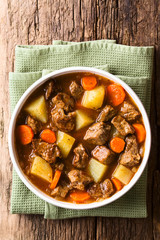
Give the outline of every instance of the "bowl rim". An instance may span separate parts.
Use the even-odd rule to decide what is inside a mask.
[[[16,105],[11,118],[9,127],[8,138],[9,151],[12,162],[15,169],[18,175],[22,181],[27,187],[31,191],[43,200],[53,205],[64,208],[80,210],[81,209],[91,209],[103,206],[111,203],[115,201],[121,197],[129,191],[135,184],[138,180],[142,174],[147,164],[150,152],[151,144],[151,131],[148,116],[144,107],[141,101],[134,91],[124,82],[114,75],[103,70],[91,67],[80,67],[69,67],[54,71],[44,76],[39,79],[28,88],[21,97]],[[112,81],[121,85],[133,99],[141,112],[146,130],[145,150],[143,159],[140,165],[138,170],[133,177],[129,183],[120,191],[116,193],[109,198],[105,199],[104,200],[86,204],[79,204],[62,201],[57,200],[51,197],[36,187],[27,177],[23,172],[20,166],[17,155],[15,147],[15,143],[14,138],[16,119],[24,104],[30,95],[40,86],[53,77],[56,77],[75,72],[89,72],[107,78]]]

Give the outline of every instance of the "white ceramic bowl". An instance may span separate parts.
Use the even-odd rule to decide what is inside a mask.
[[[107,72],[95,68],[85,67],[71,67],[55,71],[37,80],[34,84],[30,86],[22,96],[16,106],[12,115],[9,130],[9,150],[12,162],[15,169],[20,178],[27,187],[35,194],[42,199],[46,201],[51,204],[64,208],[73,209],[87,209],[96,208],[110,203],[116,200],[121,197],[132,188],[137,181],[140,177],[144,170],[148,160],[150,151],[151,143],[151,134],[149,121],[145,110],[139,98],[129,86],[121,80],[115,76]],[[17,117],[21,110],[24,104],[28,98],[37,88],[43,84],[52,77],[61,76],[65,74],[72,73],[74,72],[88,72],[102,76],[111,80],[121,85],[130,95],[137,105],[142,115],[146,131],[145,151],[143,159],[138,170],[133,177],[128,185],[127,185],[120,191],[115,194],[109,198],[99,202],[95,202],[87,204],[75,204],[56,200],[43,192],[30,182],[26,175],[23,172],[20,166],[18,161],[18,157],[16,152],[16,148],[14,138],[16,121]]]

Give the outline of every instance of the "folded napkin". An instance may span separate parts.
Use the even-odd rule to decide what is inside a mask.
[[[154,47],[133,47],[116,44],[114,40],[101,40],[97,41],[93,41],[77,43],[60,41],[54,41],[53,45],[45,46],[17,46],[15,53],[15,72],[9,74],[9,79],[11,110],[12,112],[17,102],[26,89],[34,82],[42,76],[52,71],[66,67],[75,66],[84,66],[95,67],[108,71],[116,75],[128,84],[137,94],[140,98],[149,114],[150,107],[151,85],[153,58]],[[138,182],[135,185],[127,194],[111,204],[99,208],[88,210],[72,210],[56,207],[43,201],[35,195],[23,184],[14,170],[13,171],[12,195],[11,204],[11,213],[30,214],[44,214],[44,218],[54,219],[58,219],[87,216],[104,216],[138,218],[147,217],[146,202],[146,193],[147,171],[146,168]]]

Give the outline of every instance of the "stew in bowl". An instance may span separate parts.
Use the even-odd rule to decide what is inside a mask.
[[[20,167],[24,174],[33,185],[52,198],[58,201],[81,205],[101,202],[112,197],[123,190],[130,182],[141,166],[145,153],[146,129],[141,111],[135,101],[122,85],[110,79],[88,71],[71,72],[59,76],[51,77],[36,89],[32,93],[25,102],[17,115],[15,127],[15,147]]]

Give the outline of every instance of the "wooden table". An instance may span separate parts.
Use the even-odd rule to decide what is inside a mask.
[[[159,152],[160,146],[160,1],[143,0],[92,0],[58,0],[30,0],[26,1],[16,0],[1,0],[0,3],[0,142],[0,148],[1,160],[0,169],[1,191],[1,206],[0,239],[6,240],[59,239],[74,239],[78,240],[83,239],[132,240],[147,239],[160,239],[160,156]],[[107,39],[116,39],[118,43],[130,45],[142,46],[155,45],[155,50],[154,77],[153,82],[151,112],[152,140],[152,149],[149,164],[148,173],[148,218],[142,219],[103,218],[99,217],[64,220],[45,220],[41,215],[12,215],[9,213],[11,196],[12,174],[12,165],[8,151],[7,138],[10,115],[10,110],[8,87],[8,72],[14,71],[14,58],[15,46],[18,44],[51,44],[53,40],[59,39],[63,40],[78,41],[101,39]]]

